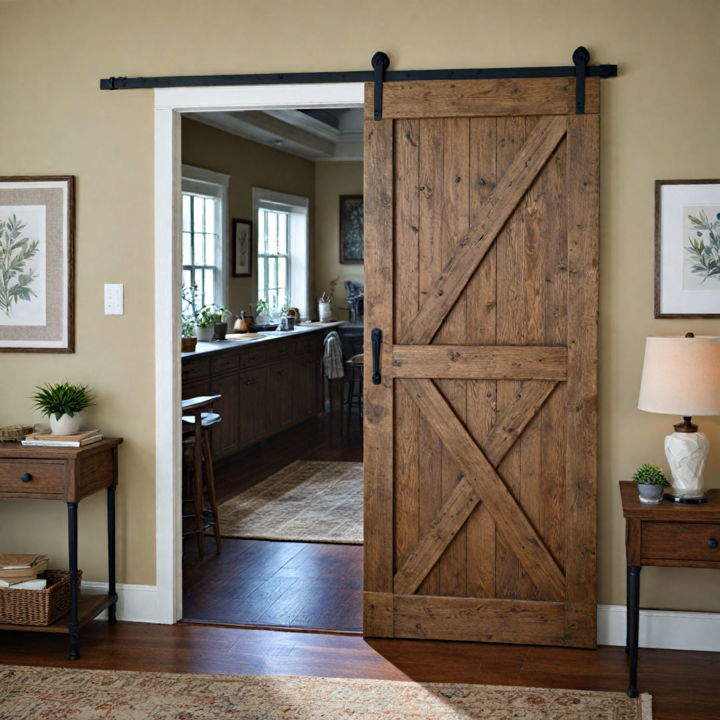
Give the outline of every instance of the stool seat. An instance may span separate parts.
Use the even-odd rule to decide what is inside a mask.
[[[200,410],[211,407],[214,401],[219,400],[223,395],[217,394],[218,395],[204,396],[199,396],[183,400],[182,399],[181,406],[183,412],[194,410],[192,411]]]
[[[364,363],[364,354],[360,353],[353,356],[348,359],[347,362],[348,365],[362,366]]]

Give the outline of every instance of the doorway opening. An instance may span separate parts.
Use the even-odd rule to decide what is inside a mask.
[[[214,304],[231,310],[227,339],[172,358],[156,347],[158,375],[158,435],[162,434],[160,415],[171,417],[174,428],[158,444],[158,588],[163,611],[177,620],[270,627],[290,627],[358,632],[362,627],[362,540],[331,520],[344,512],[337,499],[362,481],[362,410],[357,387],[340,378],[328,378],[325,337],[332,331],[340,333],[341,369],[347,374],[346,361],[362,352],[362,263],[340,263],[339,236],[341,196],[362,196],[362,129],[353,133],[354,151],[341,125],[362,114],[361,84],[259,88],[208,88],[156,91],[156,137],[164,134],[166,143],[157,143],[158,246],[164,243],[173,258],[173,282],[158,289],[158,312],[167,323],[169,310],[175,310],[173,346],[178,344],[181,311],[180,286],[205,281],[204,305]],[[194,535],[180,541],[189,519],[183,520],[183,466],[180,400],[206,394],[221,395],[212,409],[224,418],[214,429],[212,442],[223,551],[216,555],[212,529],[205,539],[202,559]],[[227,176],[226,196],[220,219],[206,211],[200,191],[183,187],[189,167]],[[333,288],[333,324],[318,324],[318,298]],[[297,307],[299,323],[293,331],[276,331],[281,312]],[[238,256],[236,221],[250,228],[248,257]],[[172,238],[160,224],[170,193]],[[314,141],[309,125],[340,141]],[[236,333],[243,313],[250,333]],[[171,379],[159,377],[163,365],[172,367]],[[162,585],[161,577],[172,577],[172,593]],[[171,519],[161,499],[168,499],[175,512]],[[299,510],[295,519],[288,518],[288,506]],[[362,506],[361,491],[351,503]],[[198,375],[197,366],[205,367],[206,377]],[[212,238],[202,248],[203,233]]]

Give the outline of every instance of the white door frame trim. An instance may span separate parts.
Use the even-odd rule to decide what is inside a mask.
[[[154,280],[155,284],[155,346],[156,544],[157,622],[171,624],[180,619],[182,611],[181,552],[181,459],[180,436],[181,367],[180,340],[180,276],[179,199],[181,172],[181,113],[187,112],[227,111],[292,108],[356,107],[364,104],[364,83],[329,83],[323,84],[180,88],[163,88],[154,90],[155,146],[154,154],[155,202]]]

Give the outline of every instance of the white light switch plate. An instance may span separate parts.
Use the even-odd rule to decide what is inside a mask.
[[[104,313],[107,315],[122,315],[124,312],[124,284],[104,284]]]

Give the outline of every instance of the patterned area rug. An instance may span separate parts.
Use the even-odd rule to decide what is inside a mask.
[[[223,537],[289,541],[363,544],[363,465],[356,462],[296,461],[241,494],[223,502],[219,507],[220,526]]]
[[[333,679],[308,677],[201,675],[2,666],[0,670],[0,717],[20,720],[216,720],[227,718],[236,720],[473,720],[651,720],[651,699],[648,694],[632,701],[624,693],[452,684],[426,684],[392,681]]]

